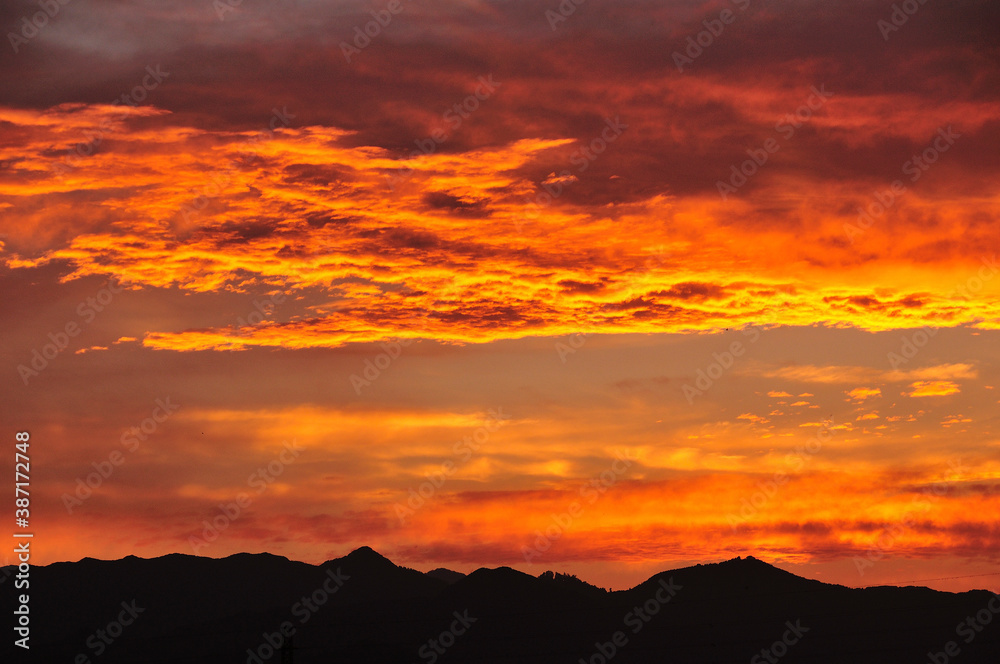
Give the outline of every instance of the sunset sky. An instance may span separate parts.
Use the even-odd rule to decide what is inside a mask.
[[[0,8],[0,257],[4,437],[31,431],[33,563],[185,553],[216,557],[263,550],[316,564],[366,544],[400,564],[423,570],[508,565],[527,572],[569,571],[603,587],[626,588],[663,569],[750,554],[806,577],[855,586],[917,581],[941,589],[997,588],[1000,578],[1000,132],[1000,4],[983,0],[916,3],[767,0],[675,1],[339,0],[70,0],[45,14],[34,1],[16,0]]]

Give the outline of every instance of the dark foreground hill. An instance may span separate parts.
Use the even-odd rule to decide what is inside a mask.
[[[569,576],[546,573],[536,578],[509,568],[481,569],[465,576],[444,569],[425,574],[398,566],[367,547],[317,567],[267,554],[242,554],[219,560],[177,554],[148,560],[131,557],[116,561],[85,560],[31,568],[31,657],[13,647],[10,631],[3,645],[2,661],[89,663],[279,662],[314,663],[533,663],[602,664],[636,662],[720,663],[835,662],[971,664],[1000,662],[1000,599],[984,590],[955,594],[914,587],[851,589],[796,577],[751,557],[663,572],[632,589],[609,593]],[[11,578],[2,584],[7,616],[15,609]]]

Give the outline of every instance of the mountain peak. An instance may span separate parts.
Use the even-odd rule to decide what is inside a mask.
[[[716,563],[709,563],[706,567],[717,566],[728,568],[735,568],[747,570],[753,569],[758,570],[770,569],[780,571],[784,571],[774,565],[753,556],[738,556],[734,558]]]
[[[465,578],[465,574],[445,568],[436,568],[425,573],[426,576],[437,579],[451,585]]]
[[[387,558],[368,546],[363,546],[354,550],[342,559],[345,561],[356,564],[375,565],[383,566],[388,565],[393,567],[397,567],[392,561]]]
[[[347,557],[356,556],[376,556],[380,558],[385,558],[369,546],[365,545],[358,548],[352,551]]]

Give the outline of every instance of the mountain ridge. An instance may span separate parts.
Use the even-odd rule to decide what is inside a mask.
[[[255,557],[259,559],[268,558],[320,568],[345,560],[362,561],[369,563],[385,563],[398,569],[417,571],[426,575],[437,574],[454,578],[461,577],[466,578],[480,570],[497,570],[502,569],[520,572],[509,566],[481,567],[467,574],[443,567],[437,568],[424,572],[396,564],[390,559],[369,546],[364,545],[347,553],[339,558],[334,558],[315,564],[289,558],[285,556],[268,552],[240,552],[217,558],[176,552],[147,558],[130,554],[120,559],[103,559],[86,556],[76,561],[59,561],[43,565],[32,565],[32,569],[44,569],[54,566],[90,563],[113,563],[133,560],[138,561],[155,561],[167,559],[214,560],[251,559]],[[751,555],[746,555],[710,563],[700,563],[685,567],[668,569],[655,573],[647,579],[638,583],[634,586],[610,592],[626,592],[648,583],[661,575],[671,573],[744,563],[756,564],[787,576],[828,586],[859,590],[871,588],[926,588],[935,592],[958,594],[970,592],[991,592],[984,588],[979,588],[962,591],[938,590],[910,583],[903,585],[882,584],[875,586],[848,586],[800,576]],[[16,568],[15,564],[0,567],[4,569]],[[546,570],[539,575],[548,573],[559,574],[552,570]],[[593,585],[581,578],[581,582]],[[525,571],[520,573],[529,576]]]
[[[750,556],[659,572],[631,588],[609,592],[570,575],[546,571],[534,576],[508,567],[480,568],[466,575],[440,568],[426,573],[398,565],[368,546],[315,565],[268,553],[240,553],[217,559],[183,554],[103,561],[90,558],[35,567],[31,571],[33,642],[31,661],[98,663],[97,653],[87,645],[131,604],[140,614],[100,655],[100,662],[277,662],[287,642],[280,630],[294,632],[296,664],[339,662],[415,662],[428,652],[439,662],[509,663],[596,662],[614,649],[614,663],[661,661],[667,652],[675,662],[746,662],[797,629],[788,660],[830,661],[922,662],[954,641],[962,643],[963,661],[1000,661],[1000,620],[968,645],[956,636],[956,624],[987,609],[994,595],[988,591],[944,592],[918,586],[851,588],[805,579]],[[453,643],[445,652],[421,650],[440,639]],[[877,660],[858,659],[858,653],[879,653]],[[11,611],[12,593],[4,593]]]

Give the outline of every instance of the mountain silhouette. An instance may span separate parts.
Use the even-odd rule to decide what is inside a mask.
[[[445,568],[437,568],[424,573],[433,578],[443,581],[449,585],[458,581],[465,577],[467,575]]]
[[[882,587],[854,589],[802,578],[750,557],[665,571],[628,590],[609,592],[570,575],[547,572],[534,576],[507,567],[479,569],[467,575],[442,568],[424,573],[398,565],[366,546],[316,566],[269,554],[238,554],[220,560],[173,553],[153,560],[130,556],[116,561],[84,560],[31,568],[31,650],[26,652],[5,640],[3,661],[106,663],[256,662],[337,663],[569,663],[670,662],[697,663],[762,662],[993,663],[1000,661],[1000,599],[986,591],[947,593],[920,587]],[[6,608],[13,612],[16,594],[10,576],[4,579]]]

